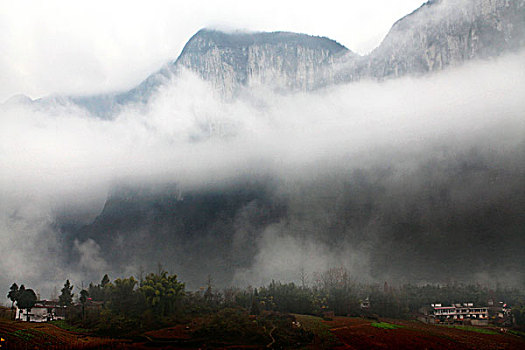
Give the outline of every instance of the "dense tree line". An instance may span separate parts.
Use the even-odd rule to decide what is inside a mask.
[[[356,282],[344,268],[334,268],[317,275],[309,285],[273,281],[267,285],[257,288],[242,288],[234,287],[221,290],[214,288],[210,277],[206,287],[198,291],[186,291],[184,283],[180,282],[175,275],[171,275],[162,270],[148,275],[139,282],[133,277],[111,281],[106,274],[98,285],[90,284],[87,292],[91,300],[102,303],[102,307],[98,311],[88,310],[88,317],[84,322],[93,322],[108,331],[113,332],[128,328],[145,328],[186,320],[198,315],[211,314],[227,308],[243,309],[256,316],[264,311],[318,315],[322,316],[326,314],[404,318],[410,317],[422,307],[437,302],[444,304],[463,302],[472,302],[479,306],[487,305],[488,300],[502,300],[512,305],[518,305],[524,298],[523,292],[517,289],[501,288],[491,289],[478,285],[457,284],[437,285],[419,285],[407,284],[394,287],[386,282],[382,284],[365,284]],[[367,299],[370,304],[369,308],[362,308],[360,303]]]
[[[403,318],[411,317],[423,306],[438,302],[446,305],[461,302],[472,302],[476,305],[485,306],[489,300],[504,301],[515,308],[515,317],[519,324],[525,323],[525,294],[519,289],[498,288],[494,290],[478,285],[455,284],[439,285],[412,285],[391,286],[386,281],[382,284],[369,284],[359,283],[343,268],[331,269],[315,276],[309,285],[303,281],[300,285],[275,281],[258,288],[242,288],[234,287],[221,290],[214,288],[211,278],[208,278],[207,286],[197,291],[185,291],[185,284],[159,267],[158,273],[151,273],[138,280],[133,277],[111,280],[106,274],[98,284],[91,283],[87,289],[80,291],[77,304],[73,303],[73,286],[67,280],[61,291],[58,303],[69,308],[68,317],[70,322],[77,323],[105,334],[118,334],[155,328],[165,325],[188,321],[197,316],[217,314],[257,315],[277,312],[281,314],[294,313],[324,316],[339,315]],[[26,289],[13,284],[7,296],[21,308],[31,307],[31,301],[25,304],[25,298],[31,299]],[[361,303],[366,300],[370,307],[363,308]],[[227,310],[245,310],[240,312],[229,311],[221,312]]]

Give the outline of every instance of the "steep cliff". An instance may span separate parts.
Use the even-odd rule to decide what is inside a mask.
[[[525,47],[525,0],[431,0],[395,23],[381,44],[367,56],[360,57],[330,39],[285,32],[267,33],[227,33],[211,30],[201,30],[191,38],[175,63],[176,67],[184,67],[198,73],[203,79],[213,82],[214,86],[227,96],[232,97],[241,86],[266,85],[278,90],[307,91],[335,83],[354,81],[364,78],[380,79],[435,71],[473,59],[489,58]]]
[[[397,21],[379,46],[367,56],[359,56],[331,39],[287,32],[224,32],[207,29],[200,30],[188,41],[179,57],[148,77],[145,81],[132,90],[118,94],[59,98],[81,106],[96,115],[109,118],[123,105],[130,103],[146,103],[159,87],[165,85],[183,69],[188,69],[210,83],[227,99],[234,98],[241,88],[265,85],[275,91],[310,91],[333,84],[368,79],[380,79],[436,71],[471,60],[494,57],[506,52],[519,50],[525,47],[525,0],[430,0],[412,13]],[[57,99],[45,98],[36,103],[53,103]]]
[[[344,57],[356,56],[343,46],[330,39],[286,32],[264,33],[243,33],[239,32],[229,33],[204,29],[194,35],[186,45],[180,56],[175,62],[175,66],[179,69],[183,67],[197,73],[204,79],[212,82],[214,86],[227,96],[232,97],[240,87],[245,86],[251,87],[261,85],[267,85],[279,90],[306,91],[338,81],[333,65]]]
[[[507,51],[516,50],[525,46],[525,0],[461,0],[457,1],[433,0],[424,4],[420,8],[396,22],[380,46],[371,53],[360,69],[359,75],[380,78],[422,73],[439,70],[472,59],[493,57]]]

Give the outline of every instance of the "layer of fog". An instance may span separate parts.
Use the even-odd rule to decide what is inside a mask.
[[[272,0],[261,3],[244,2],[232,0],[218,2],[207,0],[180,2],[162,0],[151,3],[117,0],[110,3],[99,0],[82,3],[54,0],[43,3],[31,0],[1,1],[0,6],[0,48],[5,54],[0,57],[0,101],[4,101],[14,94],[22,93],[37,99],[51,93],[68,95],[101,93],[132,88],[158,68],[170,58],[175,59],[191,36],[203,27],[218,26],[222,28],[226,25],[258,31],[291,31],[326,36],[337,40],[354,51],[365,53],[377,46],[395,20],[419,6],[424,0],[377,0],[372,3],[356,2],[326,1],[322,3]]]
[[[99,244],[89,239],[76,241],[72,253],[79,255],[78,266],[63,265],[61,238],[53,226],[56,215],[69,215],[87,224],[99,213],[110,190],[116,185],[177,183],[182,192],[204,188],[217,188],[244,178],[271,177],[279,179],[279,191],[286,192],[294,183],[343,174],[357,167],[365,169],[389,162],[408,173],[431,155],[441,152],[443,147],[458,153],[474,148],[504,154],[525,146],[525,56],[524,52],[491,61],[482,61],[421,78],[407,78],[379,83],[366,81],[327,89],[309,94],[279,95],[263,89],[245,91],[235,102],[224,102],[209,85],[187,71],[161,89],[148,105],[127,106],[113,121],[102,120],[73,105],[40,108],[29,105],[2,106],[0,118],[0,269],[0,290],[6,290],[13,280],[48,292],[69,277],[76,285],[107,271],[111,257],[101,257]],[[367,275],[367,256],[344,245],[336,252],[311,237],[300,241],[288,235],[285,227],[268,227],[257,243],[258,251],[253,268],[238,270],[235,279],[240,283],[261,283],[272,279],[297,279],[297,270],[306,268],[310,274],[334,266],[346,266],[363,276]],[[129,266],[127,272],[136,274],[137,266]]]

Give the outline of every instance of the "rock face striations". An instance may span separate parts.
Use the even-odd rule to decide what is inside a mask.
[[[505,52],[518,50],[525,46],[525,0],[431,0],[395,23],[379,47],[366,56],[358,56],[330,39],[299,34],[279,32],[273,33],[226,33],[210,30],[201,30],[190,39],[179,58],[175,62],[175,66],[190,69],[206,80],[210,81],[222,92],[231,98],[241,86],[266,85],[278,90],[308,91],[331,84],[353,81],[364,78],[379,79],[431,72],[474,59],[495,57]]]
[[[433,0],[424,4],[420,8],[396,22],[379,47],[370,54],[359,68],[359,75],[377,78],[396,77],[408,74],[424,73],[439,70],[472,59],[493,57],[507,51],[517,50],[525,46],[525,0],[461,0],[455,1]]]
[[[229,97],[233,97],[240,87],[246,86],[250,87],[262,85],[269,86],[279,90],[306,91],[337,82],[337,78],[334,67],[343,57],[348,58],[357,56],[343,46],[332,40],[325,38],[286,32],[264,33],[228,33],[212,30],[203,29],[194,35],[186,45],[180,56],[175,62],[175,66],[179,69],[183,67],[197,73],[204,79],[212,82],[216,88]]]
[[[157,89],[175,77],[184,69],[190,70],[213,85],[225,98],[232,99],[244,87],[266,86],[276,91],[309,91],[333,84],[355,81],[362,79],[383,79],[412,74],[422,74],[443,69],[469,60],[495,57],[505,52],[518,50],[525,47],[525,0],[431,0],[395,23],[381,44],[367,56],[359,56],[331,39],[287,32],[258,33],[234,32],[227,33],[215,30],[203,29],[196,33],[187,43],[178,59],[166,65],[132,90],[118,94],[78,97],[61,98],[85,108],[97,116],[109,117],[123,105],[130,103],[145,103]],[[37,103],[52,103],[54,98],[37,101]]]

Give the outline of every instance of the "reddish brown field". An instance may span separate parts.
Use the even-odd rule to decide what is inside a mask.
[[[206,348],[191,339],[191,329],[183,325],[179,325],[145,333],[143,337],[134,341],[123,339],[115,339],[103,338],[81,333],[68,331],[47,323],[31,323],[19,321],[11,321],[0,319],[0,338],[5,339],[0,344],[0,349],[19,350],[37,349],[46,350],[102,349],[123,350],[137,349],[144,350],[153,348],[159,350],[195,349]],[[261,348],[247,345],[235,345],[221,348],[246,349]],[[190,327],[194,328],[196,324],[191,322]]]
[[[466,330],[423,324],[417,321],[388,320],[381,320],[402,327],[395,329],[385,329],[373,327],[371,320],[359,318],[336,317],[331,321],[319,321],[324,327],[328,327],[331,333],[337,337],[337,342],[333,348],[338,349],[489,349],[525,349],[525,339],[509,334],[483,334]],[[6,340],[0,343],[0,350],[7,349],[13,350],[24,349],[167,349],[176,349],[207,348],[194,342],[191,334],[194,327],[198,327],[197,323],[186,326],[180,325],[159,330],[145,333],[143,339],[132,340],[120,340],[96,337],[91,335],[67,331],[50,324],[42,323],[31,323],[0,320],[0,337]],[[245,349],[258,347],[237,345],[229,348]],[[313,344],[310,348],[317,349],[322,347]]]
[[[4,339],[0,344],[2,349],[16,350],[17,349],[77,349],[118,348],[120,343],[110,339],[95,337],[89,335],[67,331],[47,323],[32,323],[17,321],[0,320],[0,337]]]
[[[525,349],[525,339],[509,334],[482,334],[476,332],[440,326],[423,324],[417,321],[383,320],[383,321],[401,326],[403,328],[391,329],[384,329],[373,327],[370,320],[355,318],[337,317],[332,321],[323,321],[330,327],[330,331],[338,337],[340,344],[335,349]]]

